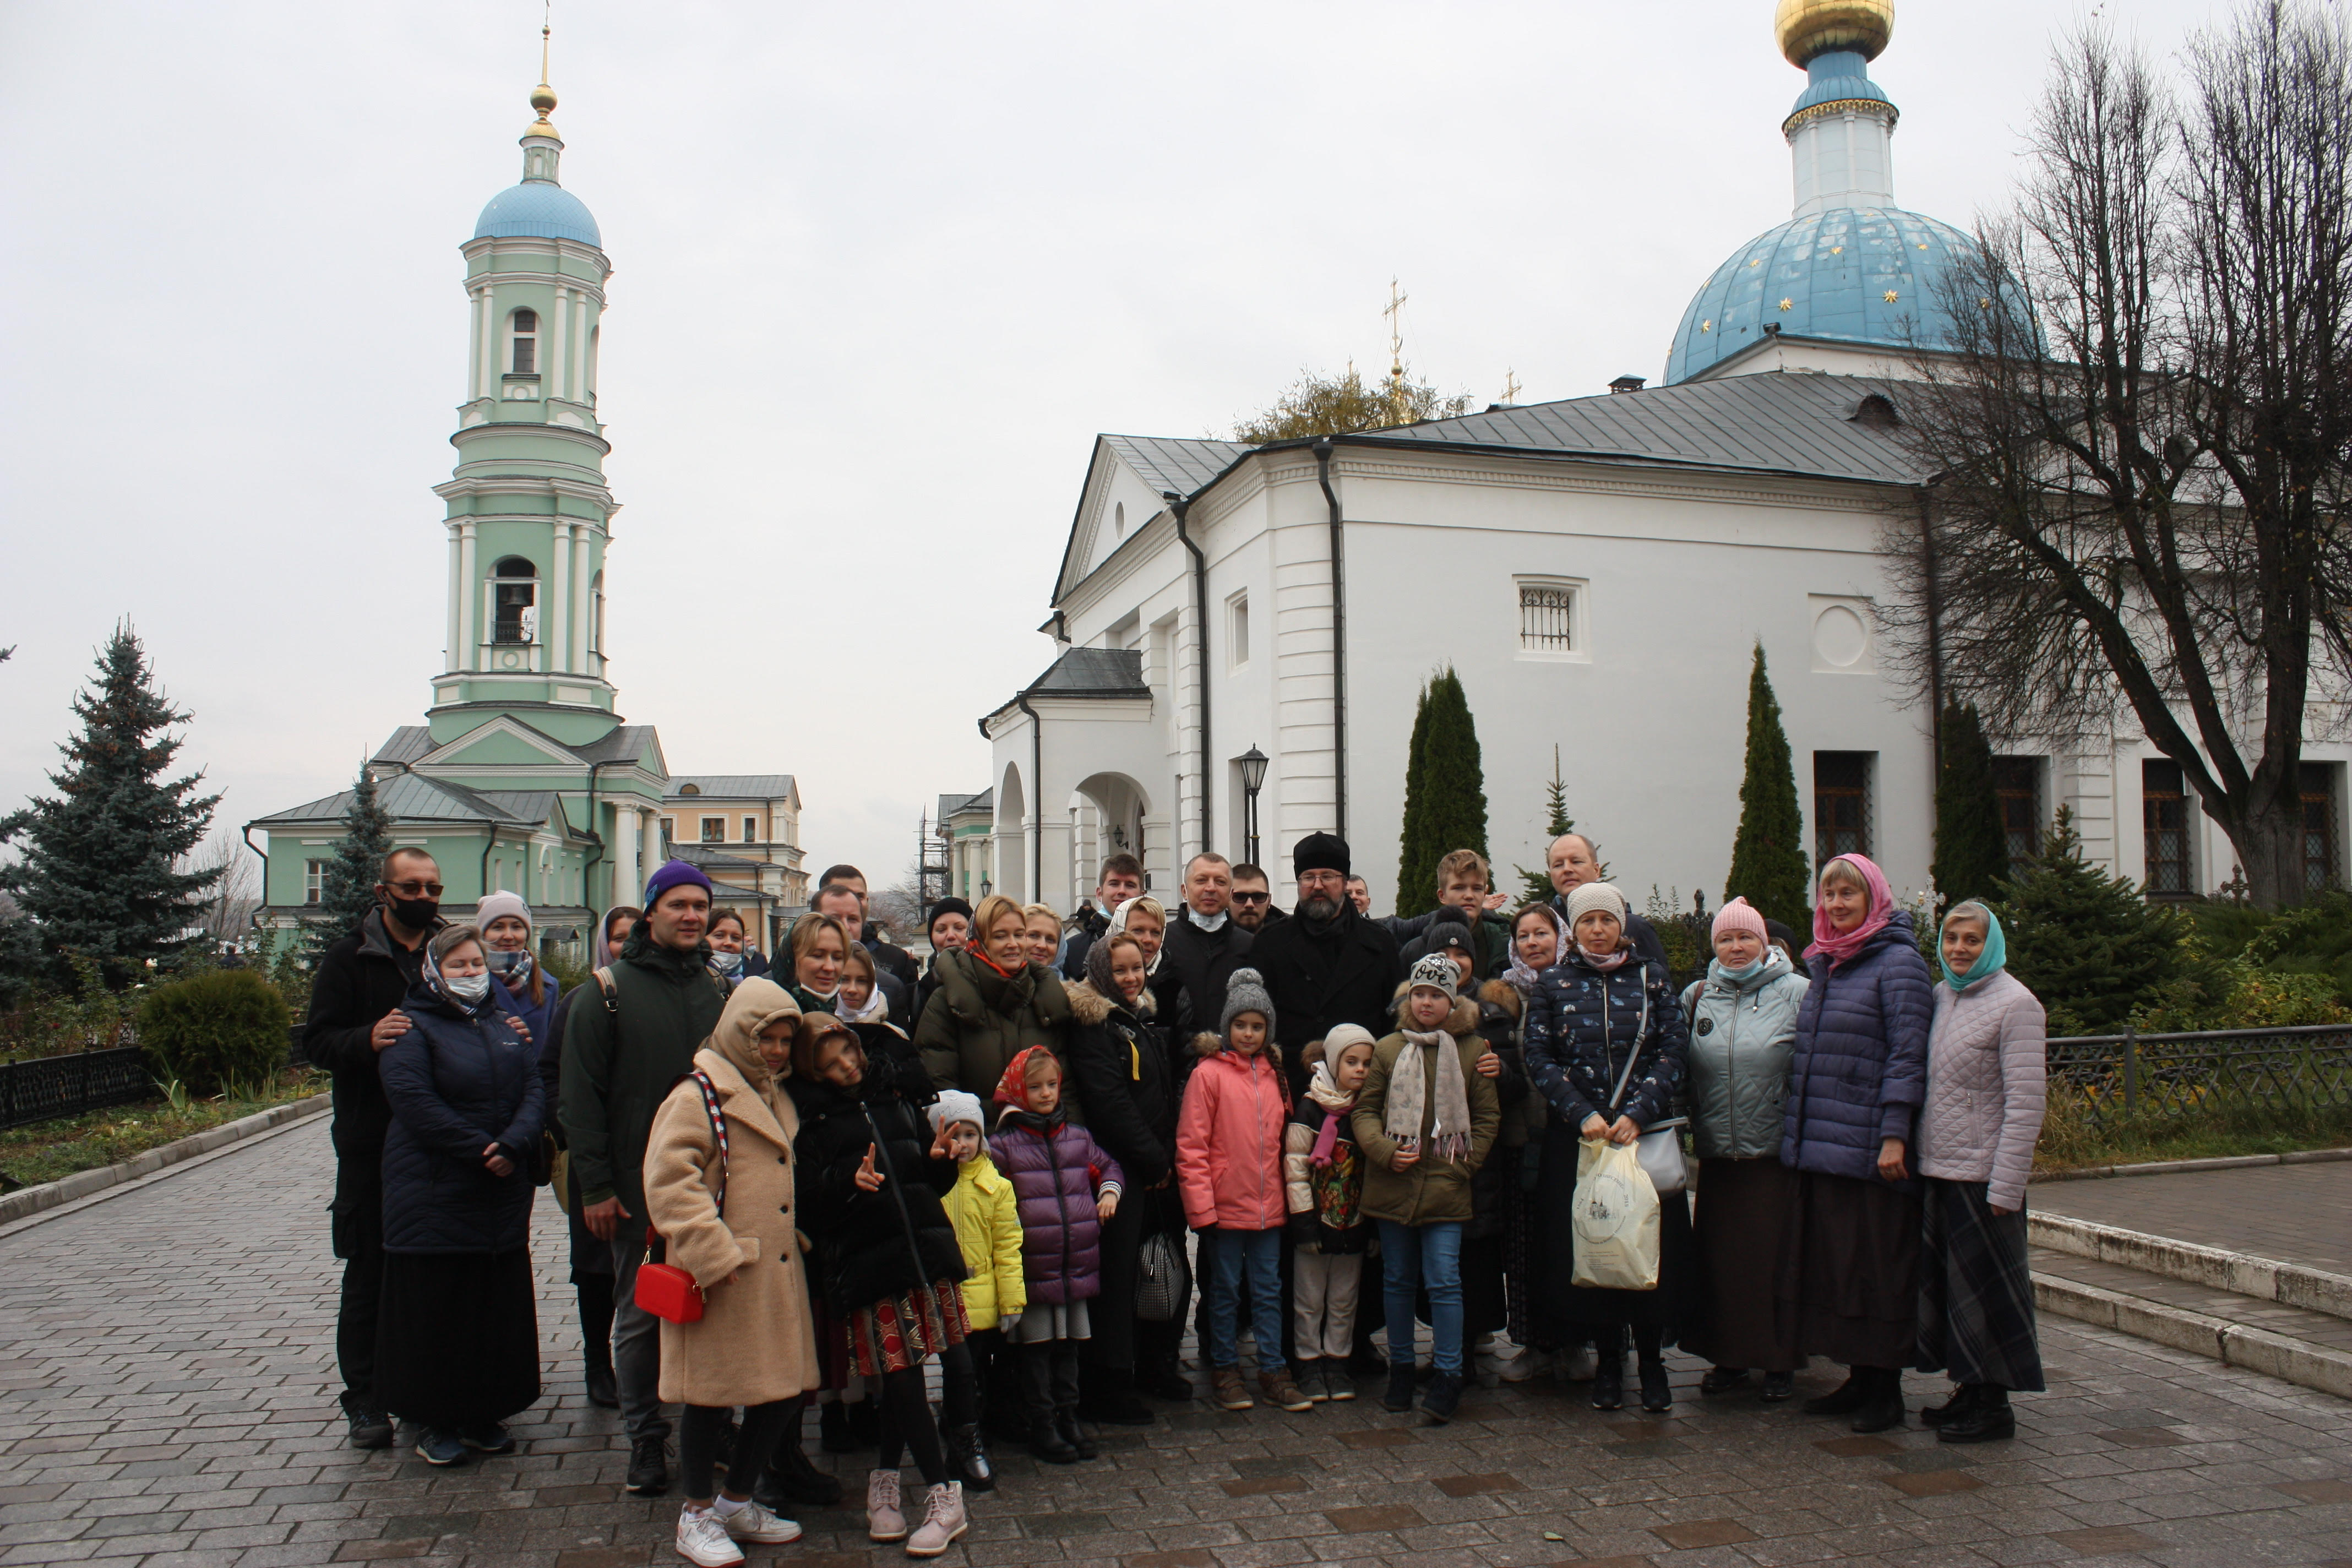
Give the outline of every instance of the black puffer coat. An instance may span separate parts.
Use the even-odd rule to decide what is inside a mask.
[[[920,1114],[899,1094],[890,1074],[873,1071],[855,1091],[796,1076],[786,1082],[802,1123],[794,1143],[795,1182],[803,1226],[816,1247],[811,1279],[839,1317],[938,1281],[961,1282],[967,1272],[958,1240],[940,1199],[955,1185],[960,1168],[951,1159],[930,1159],[931,1136]],[[869,1147],[885,1182],[879,1192],[865,1193],[856,1184],[856,1173]]]
[[[471,1008],[440,989],[428,967],[402,1005],[413,1026],[379,1054],[381,1079],[394,1115],[383,1153],[384,1248],[391,1253],[499,1253],[527,1245],[533,1186],[526,1170],[545,1122],[544,1090],[534,1052],[491,994]],[[494,1142],[513,1164],[513,1173],[497,1177],[485,1165],[485,1149]]]
[[[1179,1095],[1167,1031],[1156,1024],[1153,994],[1148,986],[1132,1007],[1088,979],[1066,988],[1073,1015],[1066,1055],[1089,1112],[1088,1127],[1098,1143],[1120,1163],[1131,1192],[1150,1188],[1172,1173]]]
[[[1637,1058],[1620,1110],[1641,1127],[1669,1118],[1686,1068],[1687,1037],[1684,1017],[1664,965],[1643,960],[1636,952],[1613,971],[1593,968],[1580,949],[1572,947],[1564,962],[1543,972],[1524,1015],[1522,1040],[1528,1075],[1557,1117],[1573,1132],[1592,1114],[1613,1121],[1609,1107],[1630,1053]]]

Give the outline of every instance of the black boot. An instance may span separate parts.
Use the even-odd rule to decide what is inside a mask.
[[[611,1354],[611,1331],[614,1314],[613,1282],[610,1276],[584,1275],[574,1287],[583,1334],[586,1394],[592,1405],[606,1408],[618,1408],[617,1389]]]
[[[1902,1393],[1900,1370],[1892,1368],[1870,1369],[1871,1380],[1864,1403],[1856,1409],[1850,1423],[1850,1429],[1858,1434],[1869,1434],[1905,1426],[1906,1413]]]
[[[1075,1450],[1079,1460],[1091,1460],[1098,1457],[1097,1446],[1085,1434],[1076,1406],[1066,1406],[1056,1410],[1053,1426],[1059,1436]]]
[[[986,1492],[993,1490],[996,1485],[995,1473],[978,1425],[945,1428],[942,1434],[951,1476],[969,1492]]]
[[[1975,1384],[1956,1384],[1945,1404],[1924,1406],[1918,1414],[1923,1426],[1932,1429],[1938,1428],[1966,1415],[1974,1405],[1977,1390]]]
[[[2015,1416],[2005,1388],[1990,1384],[1969,1385],[1975,1395],[1968,1409],[1956,1417],[1947,1417],[1938,1432],[1939,1443],[1969,1444],[2013,1438],[2016,1429]]]
[[[1784,1402],[1793,1395],[1793,1373],[1785,1371],[1766,1373],[1760,1396],[1764,1402],[1775,1404]]]
[[[859,1448],[877,1448],[879,1443],[878,1407],[877,1402],[869,1394],[868,1397],[852,1402],[845,1401],[848,1429]]]
[[[1108,1367],[1090,1363],[1083,1364],[1078,1414],[1090,1421],[1120,1426],[1150,1426],[1155,1419],[1153,1413],[1133,1394],[1131,1369]]]
[[[1034,1457],[1048,1463],[1062,1465],[1076,1463],[1082,1457],[1080,1451],[1059,1431],[1054,1410],[1033,1408],[1030,1414],[1030,1450]]]
[[[753,1494],[755,1500],[782,1518],[795,1517],[791,1505],[797,1504],[821,1508],[837,1505],[845,1492],[840,1479],[815,1468],[807,1456],[802,1436],[803,1403],[798,1401]]]
[[[1190,1403],[1195,1396],[1193,1386],[1174,1359],[1164,1359],[1138,1369],[1135,1384],[1142,1393],[1153,1398],[1174,1403]]]
[[[1623,1402],[1623,1370],[1622,1351],[1600,1355],[1591,1384],[1591,1403],[1595,1410],[1614,1411],[1622,1408]]]
[[[820,1446],[824,1452],[837,1454],[852,1452],[858,1447],[850,1428],[846,1409],[840,1400],[822,1402],[820,1412]]]
[[[1673,1400],[1668,1373],[1662,1360],[1643,1359],[1638,1366],[1642,1409],[1656,1415],[1672,1409]]]
[[[1840,1387],[1829,1394],[1807,1399],[1801,1406],[1805,1414],[1827,1415],[1850,1415],[1863,1407],[1872,1386],[1867,1369],[1856,1367],[1849,1369],[1849,1376]]]

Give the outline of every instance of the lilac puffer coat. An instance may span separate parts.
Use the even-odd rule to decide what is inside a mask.
[[[1005,1117],[991,1138],[990,1151],[1000,1173],[1013,1184],[1023,1233],[1023,1270],[1030,1303],[1064,1304],[1091,1298],[1100,1293],[1100,1226],[1095,1207],[1100,1191],[1122,1189],[1125,1180],[1121,1168],[1082,1127],[1058,1121],[1042,1128],[1038,1118],[1017,1112]]]
[[[1881,1141],[1891,1138],[1913,1143],[1915,1117],[1926,1096],[1927,1047],[1932,1018],[1931,978],[1916,949],[1909,913],[1898,910],[1854,958],[1834,965],[1817,960],[1797,1016],[1780,1161],[1797,1169],[1875,1182]]]

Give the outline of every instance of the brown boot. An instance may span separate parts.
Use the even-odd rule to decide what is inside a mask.
[[[1312,1402],[1299,1388],[1286,1366],[1281,1370],[1260,1373],[1258,1378],[1259,1388],[1268,1403],[1285,1411],[1301,1412],[1312,1409]]]
[[[1211,1400],[1225,1411],[1242,1411],[1253,1408],[1254,1403],[1245,1390],[1239,1369],[1235,1367],[1213,1369],[1211,1375]]]

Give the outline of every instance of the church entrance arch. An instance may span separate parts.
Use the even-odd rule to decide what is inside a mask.
[[[1028,875],[1030,865],[1025,796],[1021,771],[1017,764],[1008,765],[995,795],[992,831],[993,890],[1023,902],[1029,901]]]
[[[1167,848],[1164,826],[1154,819],[1148,793],[1135,778],[1123,773],[1098,772],[1080,781],[1070,795],[1068,805],[1073,826],[1070,884],[1079,897],[1089,896],[1097,884],[1102,861],[1119,853],[1136,855],[1145,864],[1146,886],[1166,898],[1174,883],[1164,862]]]

